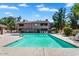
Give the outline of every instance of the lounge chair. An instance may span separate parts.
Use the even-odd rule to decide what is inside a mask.
[[[75,35],[77,36],[74,37],[75,40],[79,40],[79,33]]]

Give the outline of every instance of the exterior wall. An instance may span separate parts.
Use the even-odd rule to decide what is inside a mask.
[[[0,24],[0,34],[5,34],[6,30],[5,29],[7,26],[1,23]]]
[[[2,34],[2,28],[0,26],[0,34]]]
[[[21,22],[16,24],[17,31],[19,32],[23,31],[24,32],[41,32],[42,33],[46,31],[46,34],[48,32],[49,26],[49,22],[47,21],[38,21],[36,22]],[[23,26],[19,26],[19,24],[23,24]],[[41,24],[42,24],[42,25],[41,26]],[[45,24],[46,24],[46,25],[45,26]],[[44,29],[45,29],[45,30],[44,31]],[[48,30],[46,30],[46,29],[47,29]]]
[[[5,28],[0,27],[0,34],[5,34],[6,32]]]
[[[5,28],[3,30],[3,34],[5,34],[7,32]]]

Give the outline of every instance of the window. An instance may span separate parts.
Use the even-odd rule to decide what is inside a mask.
[[[47,26],[47,23],[43,24],[46,26]]]
[[[19,24],[19,26],[24,26],[24,24]]]
[[[49,24],[45,23],[42,23],[39,25],[43,26],[47,26]]]
[[[34,25],[37,26],[37,24]]]
[[[22,29],[19,29],[20,32]]]
[[[43,26],[43,23],[39,24],[42,26]]]

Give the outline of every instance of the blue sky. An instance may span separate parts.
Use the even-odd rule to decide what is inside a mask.
[[[57,11],[58,11],[59,8],[66,8],[66,12],[69,13],[71,8],[73,5],[73,3],[27,3],[29,4],[25,3],[6,3],[8,4],[4,3],[0,3],[0,18],[7,16],[12,16],[17,17],[18,16],[22,16],[22,19],[29,20],[29,21],[42,20],[49,19],[47,20],[52,21],[52,15]]]

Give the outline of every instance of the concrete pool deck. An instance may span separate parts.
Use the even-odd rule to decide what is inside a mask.
[[[8,47],[2,47],[1,45],[0,50],[0,56],[79,56],[79,48],[18,48],[20,47],[16,48],[18,47],[14,48],[10,47],[12,48]],[[63,37],[60,35],[56,34],[52,34],[52,35],[65,40],[69,41],[73,43],[74,41],[67,39],[69,38]],[[77,41],[77,43],[75,42],[77,44],[79,44]],[[6,41],[5,39],[4,44]],[[14,39],[15,41],[17,40],[15,39]],[[10,43],[9,39],[7,42],[9,41]],[[6,37],[7,37],[7,36],[6,35]],[[1,43],[0,42],[0,44],[1,44]],[[6,44],[7,44],[8,43],[6,43]]]
[[[21,39],[23,37],[17,36],[11,36],[11,34],[3,34],[5,35],[0,35],[0,47],[2,47],[10,43]]]
[[[79,48],[0,48],[0,56],[79,56]]]

